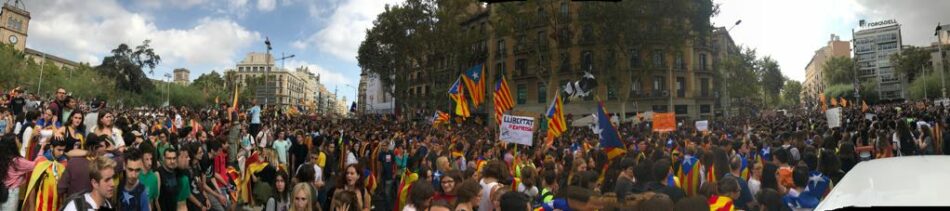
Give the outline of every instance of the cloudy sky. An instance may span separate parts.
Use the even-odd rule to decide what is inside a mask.
[[[81,0],[25,0],[32,17],[29,29],[28,47],[69,59],[96,64],[121,42],[136,45],[149,38],[164,61],[151,77],[158,78],[176,68],[184,67],[192,70],[192,79],[203,73],[231,68],[248,53],[265,51],[263,43],[266,36],[272,41],[275,57],[282,53],[297,55],[294,59],[286,61],[286,67],[308,66],[313,72],[321,75],[322,83],[332,90],[335,86],[350,102],[356,96],[355,89],[359,79],[359,69],[355,58],[358,47],[376,15],[384,10],[386,4],[398,3],[403,0]],[[874,20],[895,19],[903,25],[904,44],[923,45],[933,41],[932,28],[939,20],[950,24],[950,13],[938,11],[950,7],[950,1],[826,0],[775,1],[769,0],[716,0],[721,6],[721,13],[712,20],[718,26],[731,26],[737,19],[743,21],[730,32],[737,44],[757,48],[760,55],[769,55],[778,61],[784,73],[794,80],[803,80],[805,66],[816,49],[825,44],[832,33],[840,35],[843,40],[851,40],[851,31],[860,19]]]

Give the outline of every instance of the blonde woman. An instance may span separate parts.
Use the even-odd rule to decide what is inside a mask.
[[[290,211],[309,211],[319,209],[319,207],[313,207],[313,200],[311,197],[313,196],[311,188],[305,183],[298,183],[293,190],[293,202]]]

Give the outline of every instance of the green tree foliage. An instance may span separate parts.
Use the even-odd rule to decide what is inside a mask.
[[[172,105],[201,106],[210,105],[213,101],[213,97],[205,95],[202,90],[196,87],[173,84],[168,85],[164,82],[154,82],[154,88],[146,89],[142,88],[138,93],[123,89],[117,89],[117,80],[98,68],[94,68],[84,63],[73,69],[60,68],[49,62],[42,64],[35,61],[9,45],[0,43],[0,89],[7,90],[18,86],[22,88],[28,93],[39,93],[40,97],[48,98],[56,88],[62,87],[73,96],[82,101],[90,101],[94,99],[100,99],[108,101],[110,105],[127,107],[148,105],[153,106],[159,106],[163,104],[167,95]],[[42,73],[42,88],[37,92],[40,80],[40,73]],[[142,78],[138,82],[144,82],[153,83],[150,79]]]
[[[720,67],[724,73],[726,82],[726,87],[729,94],[730,98],[741,99],[746,99],[753,98],[761,91],[760,79],[757,75],[756,70],[758,68],[758,64],[756,61],[756,53],[755,49],[747,48],[743,48],[739,55],[732,55],[727,57],[720,63]]]
[[[823,72],[823,76],[822,80],[825,85],[842,84],[849,84],[853,83],[854,75],[854,63],[852,59],[845,57],[832,57],[823,64],[822,65]]]
[[[914,100],[924,99],[926,92],[926,97],[931,99],[938,98],[941,94],[941,90],[940,77],[939,73],[926,73],[928,74],[921,75],[909,85],[909,94],[911,99]]]
[[[160,56],[156,54],[150,46],[150,40],[145,40],[142,45],[137,46],[133,49],[123,43],[111,51],[112,55],[104,58],[102,64],[95,68],[102,72],[107,76],[115,79],[117,88],[141,94],[145,90],[153,88],[151,81],[146,76],[142,68],[149,68],[149,73],[153,73],[153,69],[161,62]]]
[[[833,98],[840,98],[855,99],[854,87],[852,83],[843,83],[841,84],[836,84],[829,86],[825,89],[825,95],[828,99]],[[861,96],[861,100],[865,100],[867,103],[871,104],[876,103],[879,99],[879,95],[877,91],[877,83],[873,81],[865,81],[860,84],[860,88],[859,92]]]
[[[790,106],[798,105],[800,101],[800,95],[803,88],[801,82],[793,80],[785,80],[785,83],[782,89],[782,95],[783,105]]]
[[[914,46],[910,46],[901,50],[901,53],[892,55],[890,59],[891,64],[894,66],[896,72],[902,74],[909,81],[916,81],[915,79],[926,69],[930,68],[930,63],[931,57],[930,52]]]
[[[777,105],[779,102],[779,95],[785,83],[785,78],[782,74],[780,69],[778,63],[770,57],[767,56],[759,60],[759,73],[761,78],[761,82],[767,101],[769,105]]]

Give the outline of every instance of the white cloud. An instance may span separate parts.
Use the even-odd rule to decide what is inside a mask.
[[[950,1],[938,0],[896,1],[866,0],[858,2],[863,8],[859,15],[866,18],[868,22],[881,20],[894,19],[901,24],[902,41],[904,45],[913,45],[918,46],[929,45],[937,40],[934,35],[934,30],[939,21],[943,24],[950,24],[950,13],[947,12],[947,8],[950,8]]]
[[[402,2],[402,0],[344,0],[334,11],[327,23],[325,27],[302,41],[319,49],[324,52],[349,62],[356,62],[357,51],[360,44],[365,37],[365,30],[371,27],[373,21],[379,13],[383,12],[386,4],[394,4]],[[314,7],[310,7],[310,13],[313,15],[321,13],[320,9]]]
[[[285,67],[288,69],[293,69],[304,66],[308,68],[310,72],[320,76],[320,82],[329,89],[331,89],[336,86],[342,89],[347,88],[344,86],[349,85],[355,87],[359,84],[354,83],[359,80],[350,78],[345,75],[338,72],[332,71],[325,68],[319,65],[308,63],[310,62],[295,59],[291,59],[286,61]]]
[[[779,1],[739,0],[721,0],[720,14],[712,19],[715,25],[729,27],[737,20],[741,19],[742,23],[730,31],[734,41],[740,45],[756,48],[759,56],[770,56],[778,61],[783,73],[793,80],[803,81],[805,73],[805,67],[817,49],[826,44],[832,33],[839,35],[844,40],[850,40],[851,27],[857,24],[857,13],[864,8],[853,0],[836,0],[830,1],[820,0]]]
[[[303,50],[308,46],[306,42],[298,40],[293,42],[292,41],[291,46],[294,48],[299,50]]]
[[[276,0],[258,0],[257,8],[258,10],[267,12],[272,11],[275,9],[276,5]]]
[[[68,0],[49,0],[45,1],[28,1],[32,6],[32,18],[30,26],[29,47],[70,59],[99,64],[102,57],[108,55],[110,50],[122,43],[136,46],[146,39],[152,39],[152,46],[163,59],[164,67],[192,66],[214,66],[233,65],[231,58],[240,50],[247,47],[253,42],[261,39],[260,34],[249,30],[228,19],[218,18],[205,18],[197,21],[192,27],[184,29],[159,29],[154,22],[146,16],[128,11],[113,0],[72,1]]]

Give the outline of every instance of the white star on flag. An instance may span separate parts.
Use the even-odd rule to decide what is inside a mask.
[[[473,75],[473,79],[476,80],[478,80],[479,76],[479,73],[477,72],[476,71]]]
[[[810,186],[817,186],[818,182],[822,182],[823,180],[821,174],[814,174],[809,177],[809,182],[813,184],[813,185]]]

